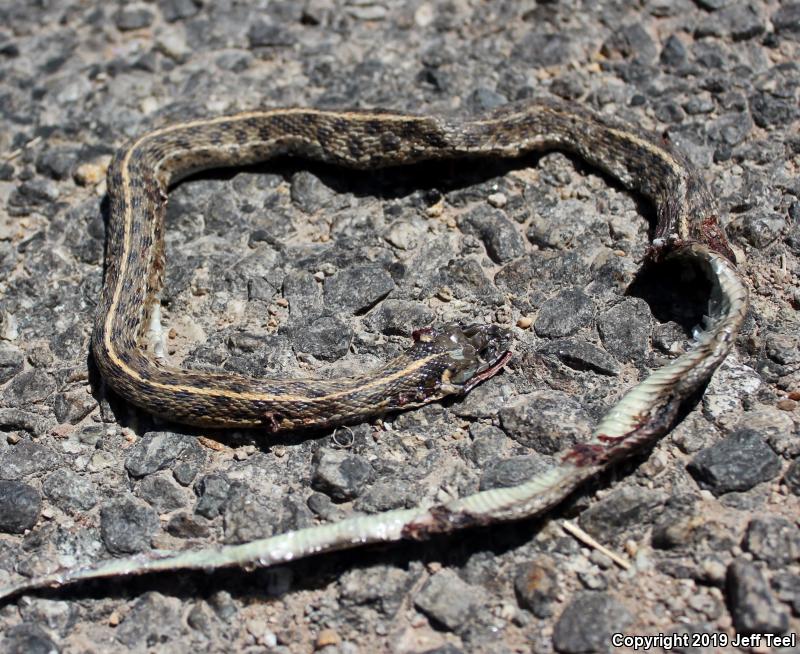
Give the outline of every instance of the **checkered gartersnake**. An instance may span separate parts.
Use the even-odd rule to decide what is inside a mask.
[[[111,201],[106,280],[92,344],[95,358],[108,384],[133,403],[176,420],[195,424],[261,426],[271,430],[336,424],[466,391],[498,370],[507,359],[502,332],[490,327],[423,332],[412,349],[372,375],[346,380],[305,381],[257,380],[229,374],[201,372],[166,366],[147,348],[147,324],[156,318],[164,267],[162,230],[167,187],[188,174],[206,168],[241,165],[286,153],[358,169],[459,157],[515,157],[529,152],[553,149],[571,151],[653,202],[658,214],[649,258],[693,262],[708,278],[712,289],[707,316],[690,349],[633,387],[601,420],[589,441],[573,446],[553,469],[518,486],[480,492],[442,505],[430,504],[309,528],[246,544],[188,553],[154,553],[41,577],[0,591],[0,596],[32,588],[92,578],[176,568],[208,568],[229,565],[269,565],[319,552],[373,542],[414,538],[476,524],[532,515],[548,508],[611,461],[668,431],[682,402],[703,385],[728,353],[746,311],[747,295],[715,213],[713,198],[693,165],[671,146],[613,118],[549,98],[509,106],[484,118],[465,121],[393,113],[299,109],[264,110],[176,124],[147,133],[117,155],[109,171],[109,194]]]

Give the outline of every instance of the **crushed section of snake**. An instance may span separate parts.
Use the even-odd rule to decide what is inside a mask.
[[[557,466],[515,487],[489,490],[439,505],[427,505],[316,526],[249,543],[184,553],[156,552],[42,576],[0,589],[0,598],[41,587],[57,587],[83,580],[182,568],[209,569],[233,565],[270,565],[325,551],[449,531],[466,526],[535,515],[556,504],[588,477],[669,429],[682,402],[706,382],[731,349],[747,307],[747,292],[717,218],[713,199],[697,170],[669,145],[611,117],[553,99],[540,99],[506,107],[484,119],[464,121],[389,113],[287,109],[266,110],[176,124],[147,133],[117,155],[108,174],[111,205],[106,281],[93,339],[93,353],[108,384],[128,400],[150,411],[193,424],[263,426],[273,430],[340,423],[466,391],[498,371],[508,359],[507,334],[493,327],[447,328],[441,331],[420,330],[410,351],[368,376],[344,380],[256,380],[239,376],[167,367],[146,350],[146,333],[164,276],[163,220],[167,187],[188,174],[206,168],[247,164],[286,153],[358,169],[464,156],[512,157],[535,151],[558,149],[575,153],[652,201],[658,213],[650,259],[674,259],[698,266],[712,286],[707,319],[691,348],[632,388],[602,419],[590,440],[567,451]]]

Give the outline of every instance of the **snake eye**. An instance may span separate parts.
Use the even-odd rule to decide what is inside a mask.
[[[493,325],[489,326],[473,325],[463,328],[457,325],[448,325],[432,335],[431,344],[446,351],[449,362],[442,380],[456,386],[464,386],[482,372],[492,367],[503,355],[507,349],[508,332]]]

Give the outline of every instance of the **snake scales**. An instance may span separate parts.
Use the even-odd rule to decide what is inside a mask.
[[[508,359],[505,345],[508,335],[493,327],[447,328],[441,332],[422,330],[411,350],[366,377],[322,381],[257,380],[229,374],[201,372],[166,366],[147,343],[147,326],[158,317],[158,298],[164,270],[163,221],[168,187],[189,174],[207,168],[242,165],[288,154],[359,169],[457,157],[517,157],[529,152],[556,149],[574,153],[653,202],[658,215],[649,257],[655,261],[670,259],[693,264],[705,273],[711,287],[707,316],[690,349],[633,387],[601,420],[590,439],[564,453],[558,465],[518,486],[484,491],[440,505],[426,505],[312,527],[245,544],[178,553],[158,551],[31,579],[0,589],[0,598],[40,587],[58,587],[81,580],[181,568],[207,569],[230,565],[266,566],[329,550],[430,535],[472,525],[531,516],[548,509],[611,462],[668,431],[682,402],[703,386],[728,353],[747,309],[747,293],[717,219],[714,201],[703,180],[687,158],[667,144],[613,118],[553,99],[538,99],[506,107],[482,119],[463,121],[393,113],[302,109],[265,110],[174,124],[146,134],[118,153],[109,171],[110,217],[106,279],[92,343],[94,356],[105,379],[120,395],[148,410],[183,422],[211,425],[260,426],[270,431],[340,423],[465,392],[500,369]]]

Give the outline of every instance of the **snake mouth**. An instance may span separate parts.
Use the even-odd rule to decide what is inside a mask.
[[[432,345],[446,351],[450,362],[442,376],[442,386],[454,387],[455,392],[466,393],[480,383],[496,374],[507,362],[511,358],[510,345],[511,335],[509,331],[496,325],[477,325],[461,326],[452,324],[446,326],[437,332],[428,332],[424,336]]]

